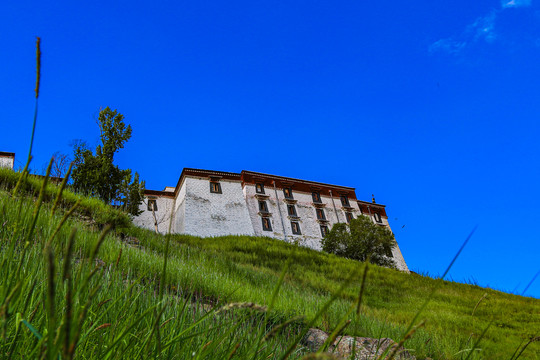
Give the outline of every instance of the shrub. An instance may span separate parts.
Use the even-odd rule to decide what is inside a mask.
[[[347,258],[362,261],[369,261],[375,264],[388,267],[395,267],[395,263],[392,259],[392,250],[395,246],[395,240],[393,234],[385,227],[374,224],[367,216],[360,216],[359,218],[351,220],[350,224],[340,223],[334,225],[329,233],[322,239],[322,247],[323,251]]]

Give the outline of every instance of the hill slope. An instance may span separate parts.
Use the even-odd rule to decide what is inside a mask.
[[[88,357],[100,358],[106,353],[122,357],[161,351],[170,342],[166,349],[173,358],[194,352],[199,357],[227,357],[233,350],[237,356],[252,358],[253,344],[274,325],[299,315],[311,319],[352,276],[352,281],[315,323],[324,330],[333,329],[358,298],[363,264],[267,238],[232,236],[216,238],[200,238],[180,235],[164,236],[122,224],[115,236],[107,236],[97,255],[102,270],[85,285],[75,282],[73,299],[78,299],[80,307],[90,300],[93,320],[81,323],[87,334],[77,351]],[[404,344],[419,358],[427,356],[437,359],[460,359],[487,325],[493,321],[473,358],[510,359],[518,345],[531,336],[540,334],[540,301],[464,284],[444,282],[419,318],[426,320],[426,326]],[[0,191],[1,239],[3,246],[1,255],[3,278],[1,282],[5,304],[12,289],[11,308],[3,315],[6,337],[2,353],[25,354],[30,348],[37,354],[44,349],[34,332],[21,325],[21,318],[29,322],[41,337],[49,328],[50,314],[41,307],[48,302],[46,275],[52,266],[43,259],[42,250],[61,220],[61,215],[50,216],[45,208],[38,217],[34,233],[31,228],[35,205],[31,198],[24,198],[18,203],[4,191]],[[406,327],[436,284],[433,279],[370,265],[364,296],[362,315],[350,314],[351,323],[343,332],[354,335],[400,339]],[[91,225],[72,218],[53,238],[54,269],[63,269],[66,262],[60,259],[71,259],[76,280],[92,273],[94,265],[81,260],[90,256],[99,236],[100,223]],[[216,307],[232,302],[252,302],[268,306],[285,265],[289,264],[273,307],[263,319],[250,310],[248,314],[238,313],[236,319],[244,319],[238,328],[227,322],[228,316],[218,317],[219,331],[204,322],[205,313],[196,305],[188,315],[184,310],[187,298]],[[279,358],[305,321],[299,320],[263,347],[257,358]],[[59,325],[67,323],[66,307],[69,303],[67,279],[59,280],[59,270],[55,282],[56,316]],[[533,342],[520,358],[540,359],[540,346]],[[71,257],[64,254],[73,227],[79,228]],[[167,265],[163,299],[159,294],[165,258]],[[139,278],[138,295],[123,293]],[[154,319],[163,319],[162,330],[151,331]],[[85,292],[92,284],[99,287],[92,299]],[[99,317],[104,301],[116,304]],[[26,252],[23,240],[29,233],[31,240]],[[201,319],[203,324],[191,329],[190,324]],[[12,277],[19,267],[25,276]],[[185,340],[180,344],[174,340],[176,335]],[[149,340],[133,344],[134,338]],[[293,357],[299,357],[304,351],[300,349]],[[100,324],[110,324],[97,331]],[[119,339],[130,339],[125,345]]]

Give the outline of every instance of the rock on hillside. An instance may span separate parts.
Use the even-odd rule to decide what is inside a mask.
[[[328,348],[328,352],[338,356],[338,359],[350,359],[354,347],[355,351],[355,359],[360,360],[375,360],[388,349],[388,354],[398,345],[394,341],[388,338],[375,339],[362,337],[342,336],[338,336]],[[303,340],[303,344],[305,345],[313,352],[317,351],[324,343],[327,339],[329,335],[320,329],[310,328]],[[400,360],[415,360],[417,359],[404,349],[400,348],[394,358]]]

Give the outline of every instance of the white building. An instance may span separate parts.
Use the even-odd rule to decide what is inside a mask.
[[[0,167],[8,168],[10,169],[14,169],[14,165],[15,153],[7,152],[1,152],[0,150]]]
[[[133,220],[136,225],[165,233],[180,233],[206,237],[211,236],[234,235],[268,236],[315,249],[320,251],[322,238],[334,223],[347,222],[359,216],[369,216],[375,224],[390,228],[384,205],[357,200],[354,188],[333,185],[247,171],[237,173],[203,170],[185,168],[182,172],[176,187],[166,187],[163,191],[145,190],[145,202],[142,206],[143,213]],[[398,245],[393,249],[393,257],[399,270],[409,271]]]

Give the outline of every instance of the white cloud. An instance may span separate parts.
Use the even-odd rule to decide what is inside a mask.
[[[497,16],[497,12],[494,10],[485,16],[477,18],[473,23],[467,26],[467,27],[460,36],[441,39],[433,43],[429,48],[429,52],[432,53],[440,51],[445,52],[449,54],[456,55],[460,53],[468,46],[478,41],[483,40],[489,43],[495,42],[496,34],[494,30]]]
[[[443,51],[454,55],[459,53],[467,47],[481,40],[492,43],[498,38],[495,29],[495,23],[499,14],[503,14],[505,10],[510,8],[527,7],[531,6],[532,0],[501,0],[501,9],[494,9],[486,15],[478,18],[471,24],[467,26],[465,30],[458,36],[441,39],[433,43],[429,48],[429,52],[432,53],[436,51]]]
[[[458,54],[464,49],[467,44],[466,42],[461,42],[448,38],[450,39],[441,39],[432,44],[429,49],[429,53],[433,53],[438,51],[442,51],[451,54]]]
[[[522,7],[526,7],[531,5],[531,0],[502,0],[501,3],[502,8],[507,8]]]
[[[494,30],[495,26],[495,21],[498,14],[494,11],[485,16],[478,18],[475,22],[467,27],[466,34],[473,34],[474,40],[484,39],[486,41],[490,43],[496,39],[496,35]]]

